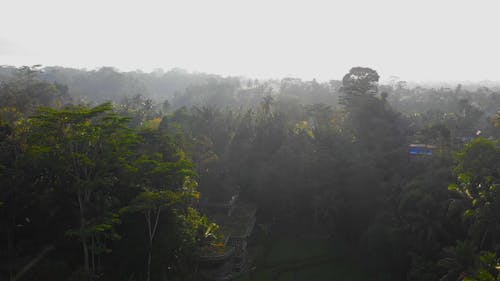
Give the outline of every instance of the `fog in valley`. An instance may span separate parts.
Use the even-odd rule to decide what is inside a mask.
[[[0,280],[21,281],[168,281],[251,281],[326,280],[489,281],[500,280],[500,78],[498,70],[500,42],[496,35],[500,22],[495,1],[233,1],[22,1],[2,2],[0,40]]]

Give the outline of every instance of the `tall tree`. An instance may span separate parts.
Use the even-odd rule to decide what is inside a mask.
[[[36,168],[38,179],[70,195],[76,207],[75,214],[76,220],[67,234],[78,238],[81,244],[83,257],[83,271],[92,275],[98,269],[94,259],[102,252],[103,242],[112,233],[113,225],[118,222],[114,214],[115,210],[114,189],[118,180],[118,172],[127,169],[129,158],[132,154],[132,148],[139,140],[138,136],[126,127],[127,119],[119,117],[111,111],[111,104],[107,103],[92,108],[76,107],[61,110],[47,109],[40,109],[38,114],[31,119],[31,128],[27,135],[28,143],[27,154],[31,157]]]

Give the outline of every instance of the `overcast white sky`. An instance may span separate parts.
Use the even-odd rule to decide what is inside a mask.
[[[307,79],[339,79],[353,66],[368,66],[376,69],[383,78],[395,75],[407,80],[425,81],[448,80],[500,80],[500,1],[496,0],[358,0],[329,1],[257,0],[177,0],[173,1],[79,0],[0,0],[0,65],[30,65],[37,64],[92,68],[103,66],[113,66],[123,70],[164,68],[180,67],[192,71],[198,71],[228,75],[242,75],[258,78],[276,78],[291,76]]]

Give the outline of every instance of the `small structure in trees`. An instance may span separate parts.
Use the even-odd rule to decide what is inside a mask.
[[[433,151],[438,147],[434,145],[420,144],[410,144],[408,148],[408,154],[411,156],[427,155],[428,156],[433,155]]]
[[[257,205],[240,201],[238,192],[226,201],[222,202],[212,201],[208,200],[201,203],[201,208],[206,215],[220,226],[220,230],[222,234],[222,240],[218,243],[207,248],[201,253],[198,258],[201,276],[208,280],[229,280],[242,273],[248,268],[247,253],[247,242],[253,230],[255,224]]]

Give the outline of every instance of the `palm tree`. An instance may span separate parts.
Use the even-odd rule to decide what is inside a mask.
[[[477,264],[477,257],[475,253],[475,250],[471,242],[466,240],[467,241],[457,241],[457,245],[454,247],[448,247],[443,250],[446,257],[438,261],[438,265],[447,269],[447,273],[439,281],[462,281],[465,277],[472,276],[475,268]]]
[[[266,116],[271,114],[271,106],[273,105],[274,99],[271,95],[267,95],[263,97],[261,103],[262,108]]]
[[[492,117],[492,122],[495,127],[500,127],[500,111],[499,111],[494,115]]]

